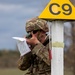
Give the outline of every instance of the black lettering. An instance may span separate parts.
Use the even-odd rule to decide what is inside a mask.
[[[72,7],[68,4],[63,4],[62,7],[63,11],[64,10],[63,14],[68,15],[70,15],[72,12]],[[65,7],[68,6],[68,9]]]
[[[52,11],[52,6],[57,5],[55,6],[60,7],[60,5],[56,3],[52,3],[49,7],[49,11],[54,15],[59,15],[61,11],[59,11],[56,13]]]

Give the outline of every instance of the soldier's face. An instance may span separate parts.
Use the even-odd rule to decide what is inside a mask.
[[[37,37],[38,39],[42,44],[45,40],[46,36],[46,32],[42,31],[41,31],[37,33]]]

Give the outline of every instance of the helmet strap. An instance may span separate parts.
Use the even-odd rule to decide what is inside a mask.
[[[41,43],[40,34],[41,36],[40,32],[41,31],[38,31],[37,38]]]

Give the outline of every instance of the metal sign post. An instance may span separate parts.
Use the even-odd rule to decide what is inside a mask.
[[[64,61],[63,63],[64,59],[63,61],[64,51],[64,42],[63,44],[64,40],[64,23],[61,21],[53,21],[52,24],[52,54],[51,67],[51,75],[64,75],[64,63],[63,65]]]

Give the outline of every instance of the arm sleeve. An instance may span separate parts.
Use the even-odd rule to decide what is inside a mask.
[[[36,55],[42,59],[47,65],[50,65],[49,53],[48,49],[50,48],[48,48],[41,43],[38,44],[33,48],[32,53],[36,54]],[[49,46],[48,45],[48,47],[49,47]]]

